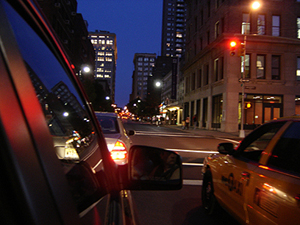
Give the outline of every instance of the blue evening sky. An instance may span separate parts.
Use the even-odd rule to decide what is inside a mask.
[[[163,0],[77,0],[78,4],[77,12],[82,14],[83,18],[89,22],[88,31],[103,30],[116,34],[118,55],[116,77],[116,87],[115,102],[119,107],[123,107],[129,102],[129,98],[132,88],[132,75],[134,68],[133,59],[135,53],[155,53],[160,56],[161,44],[162,10],[163,4]]]

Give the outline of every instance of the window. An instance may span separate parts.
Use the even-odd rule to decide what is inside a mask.
[[[300,123],[298,122],[294,122],[281,137],[278,142],[274,148],[271,156],[268,161],[267,166],[270,166],[285,170],[285,171],[299,174],[300,172],[299,162],[300,158],[300,135],[299,131],[300,127]]]
[[[257,24],[257,31],[258,35],[265,35],[265,15],[258,15]]]
[[[280,80],[280,56],[272,56],[272,72],[271,70],[272,76],[272,80]]]
[[[207,63],[205,66],[205,71],[204,82],[203,80],[204,85],[208,85],[209,81],[209,66]]]
[[[219,79],[224,79],[224,70],[223,72],[224,66],[224,58],[222,57],[219,59],[220,63],[220,68],[219,72],[220,76],[219,74]]]
[[[219,71],[219,59],[215,59],[214,62],[214,81],[218,81]]]
[[[272,16],[272,36],[280,36],[280,16]]]
[[[250,15],[248,14],[243,13],[242,22],[242,34],[250,34]]]
[[[296,80],[300,81],[300,57],[297,57],[297,67],[296,76]]]
[[[244,77],[246,78],[250,78],[250,55],[248,54],[246,54],[245,61],[245,72]],[[244,56],[241,56],[241,77],[243,77],[244,69]]]
[[[200,88],[202,83],[202,71],[200,68],[198,71],[197,85],[197,88]]]
[[[191,90],[195,90],[196,79],[195,81],[196,77],[195,72],[194,74],[193,72],[192,76],[191,80],[192,78],[191,83]]]
[[[212,127],[215,128],[220,128],[220,126],[222,119],[222,114],[223,96],[221,95],[216,95],[218,96],[213,96],[212,116],[212,123],[213,121]]]
[[[283,125],[286,122],[277,122],[279,123],[275,123],[264,125],[257,129],[257,130],[253,132],[245,138],[237,150],[239,153],[240,151],[240,156],[241,156],[247,160],[258,162],[263,151],[267,146],[277,132]]]
[[[87,110],[86,103],[82,96],[78,91],[78,86],[75,85],[73,77],[69,70],[65,70],[66,66],[61,64],[62,60],[52,53],[52,49],[50,49],[32,28],[21,18],[14,11],[10,10],[8,14],[11,23],[14,30],[16,39],[26,67],[42,109],[44,113],[45,122],[53,138],[53,150],[61,161],[62,166],[66,166],[66,173],[72,168],[71,164],[83,159],[88,161],[90,156],[94,156],[91,151],[100,151],[94,126]],[[73,195],[75,201],[80,202],[79,198],[84,198],[79,192]],[[101,158],[100,161],[95,160],[93,166],[96,171],[100,168],[96,165],[101,162]],[[74,195],[79,194],[79,196]]]
[[[297,20],[297,38],[300,39],[300,17],[298,17]]]
[[[185,88],[185,92],[188,93],[190,92],[190,77],[186,77],[186,83]]]
[[[257,55],[256,68],[256,78],[259,79],[265,79],[265,55]]]
[[[220,34],[220,25],[219,20],[217,23],[216,21],[215,28],[215,38],[217,38]]]

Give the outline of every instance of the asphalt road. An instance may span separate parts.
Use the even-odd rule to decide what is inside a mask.
[[[201,198],[202,179],[201,170],[204,157],[216,151],[218,143],[222,142],[220,138],[204,135],[196,135],[179,129],[175,129],[168,127],[130,122],[124,123],[126,129],[135,130],[135,135],[131,137],[134,145],[148,145],[172,150],[181,155],[183,163],[183,189],[176,191],[132,191],[136,216],[138,223],[144,225],[155,225],[159,224],[170,225],[174,225],[223,224],[227,224],[234,225],[238,223],[228,215],[225,211],[221,210],[217,216],[211,217],[206,215],[202,207]],[[232,142],[236,141],[233,137]],[[226,138],[227,142],[230,139]]]

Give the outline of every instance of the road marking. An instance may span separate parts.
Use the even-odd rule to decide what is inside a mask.
[[[203,167],[203,163],[182,163],[182,165],[187,166],[196,166]]]
[[[205,153],[209,154],[218,153],[218,151],[210,150],[191,150],[175,149],[166,149],[166,150],[178,152],[183,152],[198,153]]]
[[[183,180],[183,185],[193,185],[198,186],[196,185],[201,186],[202,186],[203,181],[201,180]]]

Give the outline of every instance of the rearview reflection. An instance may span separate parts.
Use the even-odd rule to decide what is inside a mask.
[[[131,176],[132,180],[162,181],[177,180],[181,180],[181,160],[179,155],[174,152],[158,148],[142,146],[135,146],[131,150],[131,157],[130,164]]]

